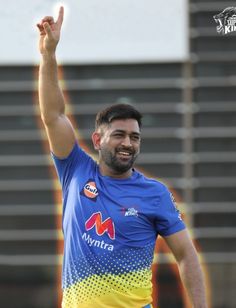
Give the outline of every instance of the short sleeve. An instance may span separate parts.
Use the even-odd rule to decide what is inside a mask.
[[[175,201],[171,192],[166,188],[163,194],[161,195],[158,210],[158,212],[155,223],[156,229],[159,235],[166,236],[173,234],[186,228],[186,227],[182,219],[181,214],[178,209],[176,205]]]
[[[63,194],[64,195],[67,190],[74,173],[76,170],[80,169],[79,172],[83,172],[82,168],[88,164],[89,160],[91,160],[90,156],[83,151],[78,145],[76,142],[70,154],[65,158],[61,159],[57,157],[54,153],[51,153],[52,158],[54,162],[56,168],[60,183],[61,183]]]

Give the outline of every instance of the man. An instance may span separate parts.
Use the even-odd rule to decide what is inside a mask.
[[[168,189],[162,183],[147,178],[132,168],[140,149],[140,139],[141,114],[130,105],[114,105],[98,114],[96,120],[96,129],[92,136],[94,147],[99,152],[99,163],[95,162],[78,146],[73,128],[65,113],[64,99],[58,83],[56,58],[55,53],[63,20],[63,7],[61,7],[56,23],[52,17],[46,17],[37,25],[40,33],[39,47],[41,55],[39,78],[39,96],[41,115],[48,137],[52,154],[62,186],[63,196],[63,219],[64,245],[63,280],[63,298],[62,307],[71,308],[132,308],[151,307],[151,266],[155,242],[158,234],[163,236],[174,255],[179,266],[181,277],[194,308],[207,308],[206,302],[203,278],[196,252],[179,214],[174,205]]]

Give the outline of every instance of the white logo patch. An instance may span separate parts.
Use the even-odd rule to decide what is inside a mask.
[[[138,211],[134,208],[128,208],[125,212],[125,216],[133,216],[138,217]]]
[[[230,33],[236,31],[236,7],[229,7],[225,9],[220,13],[218,14],[213,16],[213,17],[215,21],[218,25],[216,28],[217,32],[220,34],[225,35]]]

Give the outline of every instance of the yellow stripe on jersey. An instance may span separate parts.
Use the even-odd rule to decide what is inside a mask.
[[[89,308],[93,307],[100,308],[140,308],[151,302],[151,292],[152,288],[151,281],[151,270],[141,270],[136,272],[132,272],[120,275],[109,274],[105,275],[94,275],[81,281],[76,283],[63,291],[63,297],[62,308]]]

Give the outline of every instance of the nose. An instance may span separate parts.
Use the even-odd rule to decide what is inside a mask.
[[[124,137],[122,141],[122,145],[128,147],[132,146],[130,136],[128,135]]]

